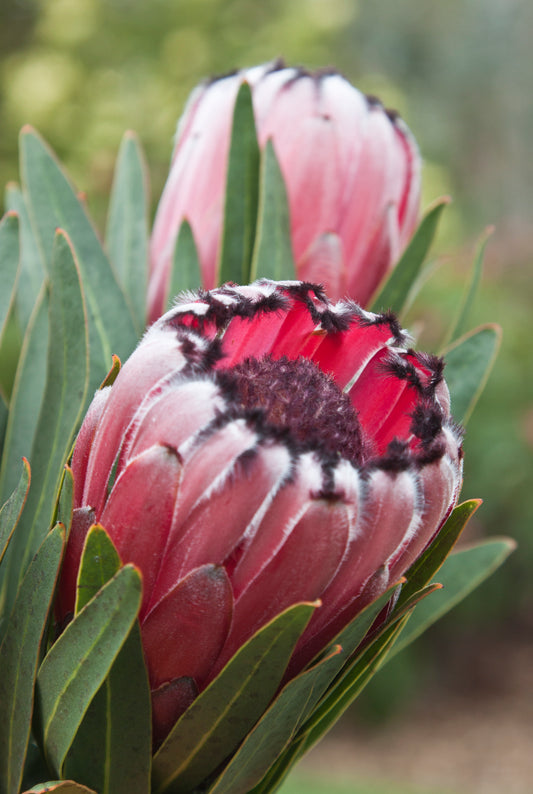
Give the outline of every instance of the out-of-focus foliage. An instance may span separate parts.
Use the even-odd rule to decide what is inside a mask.
[[[205,76],[277,57],[314,67],[335,63],[360,89],[380,95],[387,105],[399,109],[418,139],[426,162],[424,177],[427,202],[444,191],[454,195],[434,250],[448,254],[407,318],[425,343],[437,347],[457,306],[477,235],[488,222],[497,226],[489,246],[484,284],[475,304],[473,322],[498,321],[504,328],[504,341],[496,369],[468,427],[464,495],[479,494],[487,499],[476,523],[480,534],[511,533],[521,546],[504,570],[463,609],[465,618],[531,621],[533,590],[529,573],[533,560],[533,492],[529,484],[533,467],[533,371],[529,346],[533,294],[530,192],[533,181],[533,163],[529,151],[533,134],[533,103],[529,100],[533,76],[530,42],[533,31],[533,4],[528,0],[451,0],[445,3],[422,3],[418,0],[261,0],[63,0],[2,0],[0,7],[0,182],[18,178],[17,133],[25,122],[33,123],[58,152],[100,222],[104,219],[116,153],[124,129],[135,128],[145,148],[152,178],[154,207],[166,176],[176,121],[190,89]]]

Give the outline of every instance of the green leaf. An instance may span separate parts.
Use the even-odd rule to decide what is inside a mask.
[[[100,687],[131,629],[140,606],[142,585],[139,572],[131,565],[126,565],[111,579],[70,623],[44,658],[37,676],[36,701],[36,725],[43,750],[48,763],[57,774],[62,775],[63,762],[92,699]]]
[[[21,522],[21,529],[12,540],[10,551],[8,604],[11,600],[20,576],[50,525],[62,472],[85,402],[88,374],[88,358],[85,309],[77,265],[67,237],[62,231],[57,232],[50,275],[49,340],[46,387],[30,457],[32,468],[32,483]]]
[[[10,407],[6,429],[0,476],[0,502],[4,501],[17,485],[18,467],[22,458],[30,458],[34,438],[45,388],[46,378],[48,338],[48,293],[43,289],[38,299],[26,330],[17,367],[10,403]]]
[[[249,794],[269,794],[272,792],[277,791],[291,770],[294,765],[300,758],[305,741],[305,737],[300,737],[291,742],[287,749],[278,759],[259,783],[250,790]]]
[[[39,784],[24,792],[24,794],[46,794],[49,792],[58,792],[58,794],[96,794],[98,793],[72,780],[65,780],[63,781],[50,781],[46,783]]]
[[[151,715],[150,692],[138,624],[134,625],[103,683],[90,704],[65,760],[64,775],[88,784],[101,794],[145,794],[149,791],[151,766]],[[76,614],[120,568],[120,559],[110,538],[101,526],[95,525],[88,531],[78,577]]]
[[[495,361],[501,341],[501,328],[494,324],[487,324],[472,331],[455,342],[443,352],[446,364],[446,380],[451,394],[451,409],[455,420],[461,423],[466,424],[485,386]]]
[[[408,623],[394,649],[391,657],[409,644],[419,636],[431,625],[462,600],[496,570],[514,549],[516,545],[511,539],[495,539],[485,540],[473,546],[462,548],[449,555],[441,567],[438,575],[443,587],[438,596],[420,603],[413,612]]]
[[[224,222],[218,272],[217,285],[229,281],[246,284],[250,281],[250,267],[256,228],[259,190],[259,175],[260,155],[256,132],[250,86],[244,81],[239,88],[234,109],[232,132],[229,155],[225,199]]]
[[[30,731],[34,692],[34,683],[40,647],[53,594],[64,541],[64,529],[57,525],[46,537],[41,547],[31,563],[19,589],[0,650],[0,712],[2,716],[0,723],[0,779],[3,785],[2,790],[5,794],[17,794],[22,776]]]
[[[268,140],[261,156],[260,189],[258,222],[249,281],[262,277],[274,280],[292,280],[296,278],[292,249],[289,208],[286,188],[272,142]]]
[[[32,128],[26,126],[21,132],[21,170],[23,177],[23,189],[28,202],[29,213],[41,253],[49,269],[52,262],[55,230],[59,227],[66,232],[71,240],[80,269],[87,306],[90,347],[90,370],[89,395],[97,388],[107,370],[113,352],[125,359],[135,347],[137,339],[132,317],[123,293],[83,206],[50,149]]]
[[[101,525],[95,524],[89,530],[85,539],[84,547],[77,578],[75,614],[78,614],[81,610],[115,574],[119,571],[121,563],[119,555],[106,531]]]
[[[4,556],[6,549],[21,515],[26,499],[28,492],[30,480],[30,468],[28,462],[24,458],[23,463],[23,470],[17,487],[7,501],[0,510],[0,564]]]
[[[149,791],[151,768],[151,713],[150,692],[142,648],[140,629],[135,623],[107,676],[91,702],[78,730],[65,761],[64,776],[85,782],[101,794],[145,794]]]
[[[36,302],[41,291],[45,275],[45,270],[43,262],[31,225],[25,201],[19,186],[12,183],[7,186],[5,201],[7,209],[16,212],[19,218],[20,230],[20,252],[21,264],[16,301],[18,323],[23,334],[28,324]]]
[[[176,295],[186,290],[195,290],[202,286],[202,280],[199,259],[192,229],[188,221],[184,220],[180,227],[175,246],[173,255],[171,275],[167,306],[171,306]]]
[[[64,465],[63,474],[60,484],[58,496],[54,518],[54,522],[61,522],[66,528],[67,539],[69,534],[72,522],[74,497],[74,482],[72,469],[68,465]]]
[[[302,735],[306,737],[304,747],[301,749],[305,752],[322,737],[339,718],[353,701],[357,697],[384,662],[392,647],[409,617],[409,613],[387,627],[371,642],[343,676],[341,683],[330,690],[301,730]]]
[[[377,312],[390,309],[397,314],[401,314],[413,285],[420,272],[434,238],[443,209],[451,200],[447,197],[442,197],[428,210],[399,261],[392,271],[389,277],[372,302],[371,310]]]
[[[13,212],[9,212],[0,220],[0,341],[2,336],[10,310],[15,298],[17,281],[20,269],[19,236],[19,223],[18,216]]]
[[[336,674],[339,666],[338,657],[343,655],[341,647],[336,645],[327,656],[312,667],[289,682],[254,727],[212,788],[209,789],[209,794],[245,794],[260,781],[283,751],[288,747],[298,727],[309,713]]]
[[[265,710],[279,685],[295,646],[317,604],[296,604],[283,612],[254,635],[232,658],[217,677],[198,697],[178,721],[153,760],[153,793],[167,792],[174,794],[190,792],[217,769],[219,764],[233,752]]]
[[[137,136],[130,131],[125,133],[119,151],[111,195],[107,227],[106,246],[120,284],[132,307],[136,332],[139,336],[146,326],[146,302],[148,271],[148,198],[147,194],[148,176],[143,154]]]
[[[337,657],[338,663],[338,673],[348,660],[351,660],[377,617],[391,600],[400,586],[400,583],[395,583],[382,594],[358,613],[355,618],[336,635],[332,642],[333,645],[340,645],[344,652],[341,656]]]
[[[481,280],[483,260],[485,250],[488,240],[493,232],[493,227],[488,227],[480,239],[477,248],[473,263],[471,280],[466,290],[457,316],[447,335],[445,344],[449,345],[453,339],[457,338],[467,331],[466,327],[471,308]]]
[[[444,561],[449,554],[469,520],[481,505],[481,500],[473,499],[456,506],[431,544],[425,551],[413,564],[405,575],[406,583],[402,588],[394,610],[398,612],[408,604],[409,600],[427,585],[441,567]]]
[[[6,430],[8,418],[8,412],[9,414],[7,403],[4,397],[0,391],[0,461],[2,456],[3,452]]]
[[[399,585],[395,584],[358,614],[335,638],[327,654],[323,652],[313,661],[311,668],[288,682],[280,694],[246,739],[244,743],[214,786],[213,791],[221,794],[235,777],[237,781],[245,780],[248,786],[247,791],[259,782],[280,754],[289,751],[289,744],[298,729],[310,715],[326,691],[343,667],[348,671],[354,655],[376,618],[393,596]]]
[[[106,376],[100,385],[100,389],[113,385],[120,371],[121,367],[121,362],[117,355],[112,355],[112,364]]]

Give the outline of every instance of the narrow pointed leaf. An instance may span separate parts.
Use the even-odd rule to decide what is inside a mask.
[[[335,646],[330,654],[311,668],[288,683],[249,734],[237,752],[216,782],[209,790],[209,794],[245,794],[260,781],[281,754],[288,746],[298,727],[311,711],[335,675],[339,665],[338,657],[345,655],[340,646]]]
[[[234,656],[213,682],[203,691],[179,720],[155,756],[153,763],[153,794],[165,792],[172,794],[190,792],[212,773],[227,756],[232,753],[264,711],[277,689],[297,641],[304,630],[317,604],[297,604],[286,610],[256,633]]]
[[[403,254],[387,280],[372,303],[371,311],[380,311],[390,309],[396,313],[401,314],[413,284],[420,272],[425,259],[432,244],[443,209],[450,201],[449,197],[444,197],[434,204],[425,215]]]
[[[171,306],[176,295],[182,291],[198,289],[202,285],[202,281],[198,254],[191,226],[185,219],[181,224],[174,249],[170,284],[167,305]]]
[[[17,367],[10,403],[10,407],[5,436],[2,464],[0,471],[0,502],[4,501],[16,486],[20,462],[23,457],[30,458],[34,438],[45,388],[46,378],[48,338],[48,293],[42,289],[26,330]]]
[[[98,793],[72,780],[65,780],[61,781],[52,781],[35,786],[23,793],[26,794],[48,794],[48,792],[56,792],[59,794],[96,794]]]
[[[285,752],[280,756],[260,782],[250,790],[249,794],[269,794],[270,792],[277,791],[293,767],[300,758],[305,742],[305,737],[301,737],[292,741]]]
[[[251,90],[247,83],[243,82],[238,92],[235,104],[229,156],[225,200],[223,236],[218,271],[218,285],[227,281],[239,283],[248,283],[256,227],[259,187],[259,172],[260,156],[253,111]]]
[[[263,277],[275,280],[292,280],[296,279],[291,240],[289,207],[286,188],[272,142],[270,139],[266,145],[261,157],[260,188],[258,219],[250,277],[250,281]]]
[[[460,306],[458,314],[452,326],[449,331],[444,345],[449,345],[451,341],[459,337],[467,331],[468,317],[481,280],[484,253],[488,240],[493,232],[493,227],[488,227],[479,241],[474,259],[471,278],[466,290]]]
[[[72,469],[67,465],[65,465],[62,478],[60,485],[54,520],[54,522],[60,522],[65,526],[66,530],[67,538],[71,528],[73,513],[74,483]]]
[[[131,565],[126,565],[110,580],[71,622],[47,654],[38,672],[36,695],[36,717],[42,746],[49,765],[57,774],[61,774],[63,762],[92,699],[100,687],[131,629],[140,605],[142,587],[139,572]]]
[[[32,485],[21,521],[21,531],[14,538],[10,548],[8,602],[12,599],[19,572],[24,570],[50,525],[62,472],[85,403],[88,375],[88,353],[85,309],[77,265],[68,239],[64,233],[59,231],[56,236],[50,274],[49,335],[46,386],[30,458],[32,466]]]
[[[313,736],[313,743],[331,726],[358,695],[377,670],[384,662],[397,638],[402,631],[415,605],[441,587],[438,583],[427,586],[403,599],[401,606],[396,608],[377,625],[362,645],[358,646],[327,691],[306,724],[302,729],[303,733],[311,732]],[[371,614],[376,616],[389,600],[396,584],[372,604]],[[354,622],[357,626],[358,618]],[[315,730],[316,726],[321,727]]]
[[[337,657],[338,668],[337,672],[339,672],[347,659],[350,659],[362,642],[377,617],[391,600],[401,585],[395,583],[380,596],[367,606],[343,629],[339,632],[332,642],[333,645],[340,645],[343,650],[343,654]]]
[[[95,524],[89,530],[86,537],[77,580],[75,614],[77,614],[120,569],[121,561],[115,547],[104,528],[100,524]]]
[[[132,316],[125,297],[83,206],[52,152],[33,129],[25,126],[21,135],[21,170],[23,177],[23,189],[28,202],[29,213],[41,253],[49,270],[52,259],[55,232],[58,227],[66,231],[72,242],[80,268],[87,305],[91,360],[90,395],[97,388],[107,370],[112,353],[125,358],[132,352],[137,340]]]
[[[45,275],[45,270],[43,261],[31,225],[25,200],[18,185],[12,183],[7,186],[5,201],[7,209],[16,212],[19,218],[20,230],[20,252],[21,264],[16,299],[17,317],[20,328],[23,334],[29,322],[42,287]]]
[[[395,584],[359,614],[335,639],[326,656],[322,653],[309,669],[288,682],[276,699],[254,728],[215,784],[209,792],[214,794],[247,792],[260,781],[281,754],[288,748],[298,729],[312,713],[321,698],[360,645],[376,618],[393,596],[399,585]]]
[[[150,693],[138,624],[135,624],[119,653],[105,680],[92,701],[77,732],[65,761],[64,774],[89,785],[101,794],[145,794],[149,790],[151,766],[151,726]],[[103,527],[96,525],[89,530],[86,540],[78,578],[76,614],[120,568],[120,559],[112,542]]]
[[[488,324],[471,331],[445,350],[443,354],[446,362],[446,380],[450,391],[452,412],[456,421],[466,424],[485,386],[495,361],[499,348],[502,334],[499,326],[492,324]]]
[[[121,367],[121,362],[117,355],[112,355],[112,364],[106,376],[100,385],[100,389],[113,385],[120,371]]]
[[[28,569],[19,589],[0,649],[0,712],[2,716],[0,723],[0,776],[5,794],[18,794],[30,733],[34,692],[34,683],[41,642],[53,594],[64,543],[64,528],[56,526],[46,537]]]
[[[7,403],[4,397],[0,391],[0,460],[3,453],[4,442],[8,418],[8,408]]]
[[[337,720],[359,694],[384,662],[394,643],[404,627],[409,617],[408,613],[386,629],[375,642],[372,642],[351,668],[349,674],[345,676],[341,685],[334,687],[323,700],[301,730],[302,734],[306,736],[305,745],[305,752],[322,737]]]
[[[393,651],[392,656],[412,642],[430,626],[462,600],[495,571],[515,548],[514,542],[508,539],[484,540],[474,546],[460,549],[448,556],[439,571],[438,576],[444,587],[435,598],[428,599],[418,604]]]
[[[30,482],[30,468],[28,462],[24,458],[22,473],[17,487],[10,497],[0,510],[0,564],[4,556],[5,552],[19,519],[26,500]]]
[[[480,499],[471,499],[455,507],[446,522],[430,545],[405,574],[406,582],[401,591],[395,608],[398,612],[406,605],[411,597],[424,588],[440,569],[444,561],[451,551],[467,523],[482,503]]]
[[[150,693],[138,624],[134,625],[104,682],[91,702],[78,730],[65,761],[64,776],[85,782],[101,794],[145,794],[149,791],[151,767],[151,716]]]
[[[13,212],[8,212],[0,221],[0,340],[1,340],[8,316],[15,299],[17,280],[19,275],[20,265],[19,224],[18,216]]]
[[[110,202],[106,239],[106,247],[120,284],[133,310],[135,329],[139,336],[144,329],[146,324],[146,298],[148,267],[148,200],[147,191],[148,177],[143,155],[137,136],[132,132],[126,132],[122,140],[118,156]]]

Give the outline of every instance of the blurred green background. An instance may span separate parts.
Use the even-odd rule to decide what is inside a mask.
[[[454,196],[441,227],[436,247],[439,269],[413,308],[409,322],[420,330],[421,345],[437,345],[457,305],[479,235],[489,223],[497,227],[488,248],[483,285],[474,305],[474,322],[496,321],[505,328],[499,360],[467,431],[464,497],[481,496],[486,501],[470,531],[471,535],[508,534],[519,540],[519,550],[495,577],[379,676],[350,719],[370,725],[384,721],[436,688],[479,686],[479,672],[496,649],[525,640],[533,627],[533,487],[533,370],[529,345],[532,331],[531,218],[533,163],[529,150],[533,137],[532,60],[533,4],[528,0],[448,0],[442,3],[401,0],[135,0],[2,0],[0,7],[0,183],[18,179],[17,134],[23,123],[35,125],[62,159],[99,225],[103,224],[115,157],[123,131],[135,128],[144,146],[151,176],[153,210],[165,180],[176,121],[189,91],[205,76],[281,56],[289,63],[316,67],[335,64],[358,88],[381,97],[386,105],[398,109],[415,134],[424,156],[424,204],[445,192]]]

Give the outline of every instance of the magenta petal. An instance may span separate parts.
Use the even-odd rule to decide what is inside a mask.
[[[340,389],[345,390],[358,381],[365,369],[373,359],[385,355],[389,345],[395,341],[395,333],[387,322],[363,325],[365,319],[356,317],[344,333],[331,333],[324,336],[320,345],[314,353],[310,356],[313,362],[325,372],[331,374]],[[359,410],[357,402],[352,398],[353,405]]]
[[[194,701],[199,692],[193,679],[188,677],[182,677],[163,684],[159,687],[151,691],[152,711],[152,740],[153,748],[157,749],[166,737],[178,719]]]
[[[223,338],[224,357],[219,364],[219,368],[229,368],[249,357],[259,358],[271,352],[272,344],[284,322],[285,314],[266,313],[258,316],[254,316],[253,319],[236,317],[230,322]]]
[[[181,475],[181,462],[175,450],[157,444],[131,460],[115,483],[101,516],[100,520],[112,539],[123,562],[136,564],[140,569],[143,577],[143,598],[141,612],[141,618],[151,596],[170,528]]]
[[[141,622],[142,639],[152,688],[158,687],[164,682],[185,676],[193,678],[200,689],[219,654],[228,634],[232,618],[233,596],[230,582],[223,566],[205,565],[192,571],[166,594]]]

